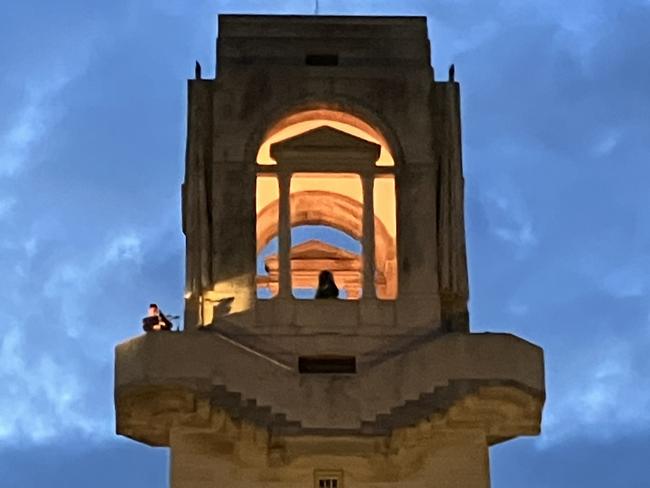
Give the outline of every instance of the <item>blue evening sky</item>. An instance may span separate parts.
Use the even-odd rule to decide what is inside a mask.
[[[517,439],[490,450],[494,488],[649,487],[647,467],[650,456],[650,202],[650,2],[646,0],[399,0],[320,0],[321,13],[428,15],[433,62],[441,78],[453,61],[462,87],[466,204],[473,330],[510,331],[545,347],[548,394],[542,437]],[[114,344],[140,332],[139,320],[153,299],[175,314],[181,311],[183,266],[179,189],[182,177],[185,137],[186,79],[193,76],[194,59],[201,60],[206,78],[215,74],[216,13],[313,13],[313,1],[47,0],[4,1],[0,17],[0,487],[164,487],[167,483],[167,450],[149,448],[115,436],[112,397]]]

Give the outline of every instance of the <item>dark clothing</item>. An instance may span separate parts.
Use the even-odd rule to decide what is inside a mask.
[[[159,313],[161,324],[161,330],[166,330],[168,331],[172,329],[172,322],[169,320],[167,318],[162,312]]]
[[[315,299],[325,299],[338,298],[339,290],[334,280],[333,274],[329,271],[324,270],[320,272],[319,277],[319,283],[318,288],[316,292]]]
[[[143,322],[143,331],[150,332],[157,331],[153,328],[157,325],[161,326],[160,327],[159,331],[170,331],[172,328],[172,324],[161,311],[158,315],[150,316],[144,318],[142,322]]]
[[[339,292],[338,288],[335,286],[333,287],[322,287],[324,288],[319,287],[316,292],[315,299],[321,299],[338,298]]]

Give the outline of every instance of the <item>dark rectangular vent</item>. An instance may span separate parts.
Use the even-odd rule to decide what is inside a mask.
[[[314,475],[314,488],[344,488],[343,479],[343,470],[315,470]]]
[[[339,61],[338,54],[307,54],[305,58],[305,64],[311,66],[337,66]]]
[[[301,356],[299,359],[299,372],[303,374],[352,374],[356,373],[356,358],[353,356]]]
[[[338,479],[334,478],[322,478],[318,480],[318,488],[338,488]]]

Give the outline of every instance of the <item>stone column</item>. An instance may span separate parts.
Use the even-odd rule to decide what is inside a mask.
[[[291,173],[278,172],[279,194],[279,215],[278,244],[279,266],[279,288],[278,297],[284,298],[288,298],[292,296],[291,266],[291,258],[290,254],[291,246],[291,228],[290,193]]]
[[[376,266],[375,259],[375,237],[374,214],[374,174],[362,174],[363,204],[362,241],[363,257],[363,293],[362,298],[367,298],[372,299],[376,298],[375,281],[375,270]]]

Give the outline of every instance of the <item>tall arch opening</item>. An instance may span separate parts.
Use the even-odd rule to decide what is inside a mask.
[[[258,151],[256,200],[257,220],[257,297],[263,299],[282,295],[297,298],[314,298],[322,270],[331,272],[343,299],[374,298],[391,300],[397,297],[396,207],[394,161],[389,148],[381,134],[356,116],[331,110],[310,110],[286,117],[269,130]]]

